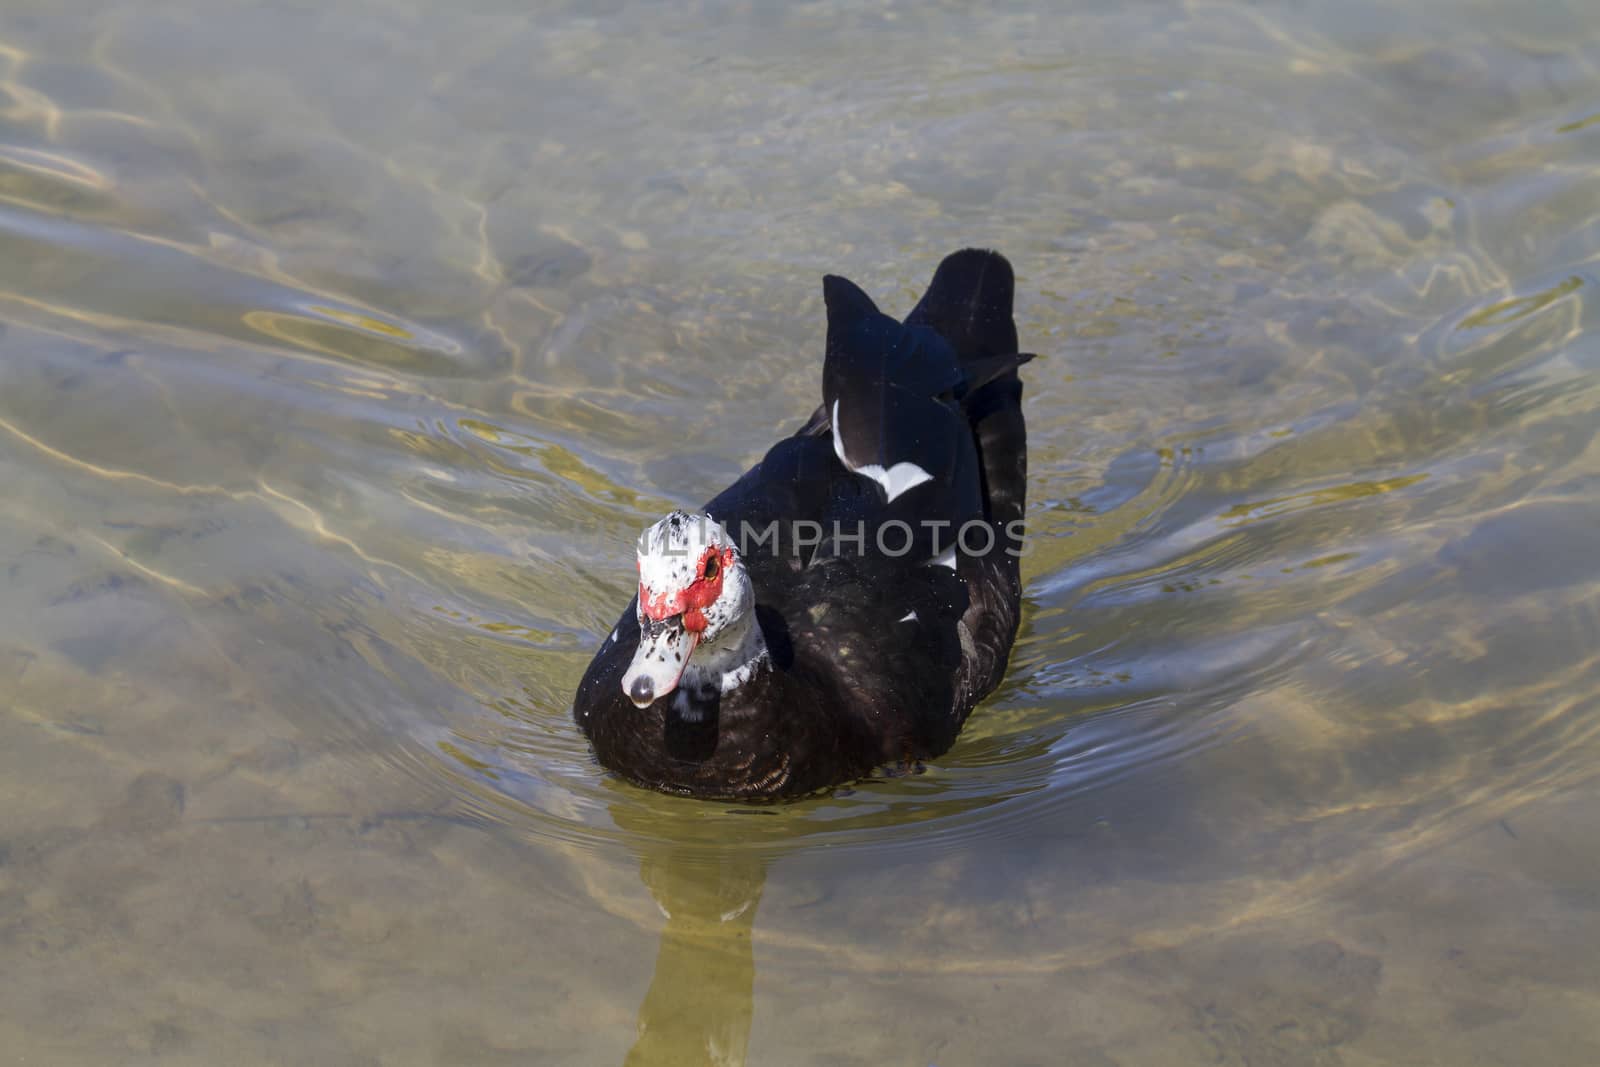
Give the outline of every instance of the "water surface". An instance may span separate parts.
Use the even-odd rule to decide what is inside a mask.
[[[60,5],[14,0],[0,14],[0,942],[0,1048],[23,1063],[1588,1064],[1600,1061],[1600,875],[1593,825],[1600,743],[1600,304],[1600,10],[1587,3],[1374,2],[931,5],[545,5],[518,15],[405,1]],[[943,254],[969,243],[1000,248],[1016,264],[1032,455],[1027,607],[1009,678],[935,766],[784,808],[735,809],[643,794],[598,772],[570,720],[570,691],[631,591],[633,537],[664,510],[709,498],[815,406],[822,346],[821,273],[846,273],[903,315]]]

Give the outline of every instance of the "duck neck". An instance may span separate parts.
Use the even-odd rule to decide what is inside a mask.
[[[753,611],[748,611],[727,625],[714,640],[698,644],[679,682],[677,708],[684,718],[694,721],[704,715],[704,706],[732,693],[759,673],[769,660],[769,652]]]

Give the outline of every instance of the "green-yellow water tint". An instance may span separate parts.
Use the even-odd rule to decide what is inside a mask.
[[[413,339],[412,333],[398,324],[387,322],[368,315],[320,305],[309,305],[307,309],[316,313],[357,328],[384,335],[400,340],[408,341]]]
[[[1562,298],[1577,292],[1584,283],[1584,279],[1574,276],[1566,279],[1544,291],[1525,297],[1504,300],[1481,309],[1464,318],[1461,323],[1461,329],[1476,329],[1491,326],[1500,326],[1528,316],[1536,314]]]
[[[1592,1064],[1600,1061],[1600,871],[1593,829],[1600,755],[1600,346],[1595,339],[1600,9],[1585,0],[1013,5],[546,5],[468,14],[418,0],[157,0],[139,5],[11,0],[0,19],[0,943],[0,1050],[22,1063],[1063,1064]],[[1000,248],[1015,262],[1032,448],[1026,612],[1009,676],[944,760],[793,805],[727,807],[641,793],[599,773],[569,718],[571,689],[633,593],[633,538],[665,509],[706,501],[812,411],[820,384],[822,273],[844,273],[904,314],[942,254],[970,243]]]
[[[1279,515],[1286,511],[1332,505],[1405,489],[1420,483],[1428,476],[1424,473],[1377,481],[1359,481],[1341,485],[1319,488],[1285,496],[1254,502],[1246,502],[1234,505],[1225,511],[1221,517],[1224,522],[1248,522]]]

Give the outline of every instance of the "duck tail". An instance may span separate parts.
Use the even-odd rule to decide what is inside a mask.
[[[929,325],[951,343],[963,363],[1013,354],[1018,351],[1018,335],[1013,319],[1014,275],[1011,265],[1000,253],[971,247],[948,255],[939,265],[921,301],[906,319],[908,325]]]
[[[1018,352],[1018,335],[1013,317],[1014,273],[1005,257],[994,251],[971,248],[950,254],[939,265],[925,295],[907,319],[907,324],[930,325],[954,347],[962,365],[966,393],[962,399],[978,452],[986,514],[1014,554],[1021,551],[1020,523],[1026,508],[1027,453],[1026,428],[1021,406],[1022,385],[1016,369],[1033,357]]]

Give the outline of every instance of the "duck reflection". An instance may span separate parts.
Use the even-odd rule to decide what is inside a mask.
[[[660,835],[661,825],[656,822],[642,838],[639,874],[666,918],[652,980],[639,1009],[636,1041],[624,1061],[625,1067],[651,1067],[704,1064],[733,1067],[744,1064],[752,1018],[754,974],[753,925],[766,877],[767,856],[747,842],[731,842],[722,848]],[[617,820],[622,826],[637,820],[616,809]]]

